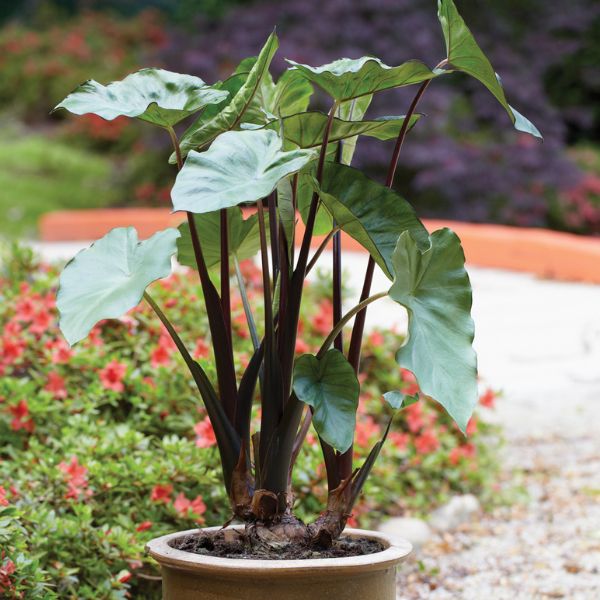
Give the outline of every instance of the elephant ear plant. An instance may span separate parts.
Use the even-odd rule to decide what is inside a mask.
[[[289,61],[289,68],[275,83],[268,69],[279,43],[273,32],[257,57],[245,59],[228,79],[210,86],[197,77],[148,68],[107,86],[86,81],[57,106],[77,114],[94,113],[108,120],[125,114],[164,129],[174,145],[171,160],[178,170],[172,190],[173,211],[184,211],[188,220],[177,229],[166,229],[141,242],[134,227],[115,229],[71,260],[62,273],[57,301],[62,331],[71,345],[85,337],[99,320],[119,317],[143,300],[150,304],[175,342],[191,374],[215,430],[232,516],[246,524],[248,538],[329,546],[340,535],[392,425],[392,420],[363,465],[353,465],[353,442],[360,391],[360,353],[367,307],[387,295],[408,311],[408,337],[397,353],[397,363],[415,374],[422,395],[440,403],[464,432],[477,399],[476,356],[472,348],[471,289],[459,238],[448,228],[428,233],[408,202],[391,187],[404,138],[422,116],[415,112],[420,99],[433,81],[458,70],[479,80],[501,104],[516,129],[541,138],[534,125],[509,105],[498,77],[450,0],[439,0],[438,13],[448,53],[433,69],[414,59],[392,68],[376,58],[342,59],[317,67]],[[198,270],[213,346],[217,380],[212,382],[181,340],[176,326],[146,290],[148,284],[171,273],[171,258]],[[294,355],[304,281],[328,243],[333,242],[333,322],[317,354]],[[293,515],[294,494],[291,483],[294,464],[311,424],[319,436],[328,478],[328,504],[315,522],[305,525]],[[370,254],[359,303],[342,313],[340,232],[353,237]],[[359,135],[396,141],[384,185],[371,179],[350,164]],[[255,351],[239,382],[234,369],[230,285],[238,285]],[[402,86],[416,86],[416,94],[405,115],[363,118],[374,94]],[[260,253],[264,294],[264,323],[256,324],[239,269],[239,261]],[[308,108],[314,85],[332,99],[328,114]],[[383,397],[395,411],[419,399],[391,389]],[[371,294],[372,277],[377,266],[390,281],[389,291]],[[251,431],[253,402],[260,402],[260,430]],[[179,138],[173,127],[194,114],[195,118]],[[296,219],[302,217],[305,227],[296,240]],[[326,236],[311,255],[313,236]],[[351,331],[348,347],[344,347],[344,330]]]

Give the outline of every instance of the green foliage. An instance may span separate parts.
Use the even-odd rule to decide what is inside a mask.
[[[234,128],[241,123],[245,113],[266,77],[271,77],[268,73],[269,66],[278,46],[278,38],[273,32],[267,40],[258,57],[241,86],[219,113],[211,119],[205,118],[201,115],[186,131],[181,139],[181,151],[185,156],[191,149],[204,147],[221,134]]]
[[[365,56],[359,59],[340,59],[328,64],[317,67],[301,64],[291,60],[286,60],[294,69],[298,69],[307,79],[320,87],[338,102],[342,102],[390,89],[420,83],[436,76],[423,62],[412,60],[396,67],[390,67],[377,58]]]
[[[294,392],[299,399],[314,409],[313,422],[316,430],[321,437],[336,450],[344,452],[352,445],[356,423],[356,414],[360,391],[360,386],[353,369],[341,352],[335,349],[330,349],[320,358],[305,353],[296,360],[294,375]]]
[[[205,213],[258,200],[267,196],[275,189],[279,181],[288,175],[298,171],[316,157],[314,150],[300,150],[282,151],[282,142],[277,133],[267,130],[255,131],[230,131],[219,136],[207,151],[203,152],[190,151],[183,168],[177,176],[172,192],[173,206],[175,210],[184,210],[196,213]]]
[[[80,252],[63,270],[57,295],[57,306],[61,314],[60,327],[68,342],[73,344],[83,339],[101,319],[120,317],[139,303],[146,288],[153,281],[168,276],[171,272],[171,258],[176,251],[176,240],[180,233],[174,229],[167,229],[157,233],[147,240],[139,242],[135,228],[115,228],[87,249]]]
[[[470,281],[464,266],[464,254],[458,237],[450,229],[443,229],[433,233],[430,238],[431,247],[425,251],[421,250],[408,231],[401,234],[392,257],[395,277],[388,295],[407,309],[409,317],[408,340],[399,350],[397,356],[398,363],[415,374],[422,392],[440,402],[455,420],[461,430],[465,431],[477,400],[477,377],[476,356],[472,346],[474,334],[474,324],[470,314],[472,299]]]
[[[22,236],[32,236],[36,230],[38,218],[49,210],[101,207],[114,202],[117,197],[111,184],[112,166],[108,160],[93,153],[74,148],[69,144],[54,139],[50,144],[47,139],[39,135],[11,137],[1,135],[0,140],[0,157],[3,167],[0,171],[0,211],[4,217],[0,220],[0,233],[10,238]]]
[[[164,127],[171,127],[209,104],[218,104],[226,99],[230,93],[208,86],[198,77],[174,73],[160,69],[147,68],[131,74],[120,81],[111,83],[105,86],[93,80],[85,81],[56,106],[54,110],[62,108],[79,115],[93,113],[107,120],[112,120],[120,116],[137,117],[147,122]]]

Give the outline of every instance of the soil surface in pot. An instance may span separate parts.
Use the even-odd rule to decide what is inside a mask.
[[[244,532],[225,529],[216,532],[185,535],[170,541],[169,545],[173,548],[192,553],[216,557],[242,559],[284,560],[307,559],[339,558],[372,554],[385,550],[384,546],[378,541],[368,538],[359,538],[343,536],[334,542],[330,548],[323,548],[299,542],[287,543],[270,543],[255,539],[251,540]]]

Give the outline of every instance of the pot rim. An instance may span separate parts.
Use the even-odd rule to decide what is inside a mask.
[[[338,574],[345,574],[383,570],[395,565],[411,553],[413,547],[407,540],[392,538],[380,532],[350,528],[344,529],[344,534],[351,537],[365,537],[376,540],[384,545],[384,550],[371,554],[340,558],[278,560],[256,559],[239,559],[207,556],[184,551],[169,546],[169,541],[187,534],[221,530],[221,526],[181,531],[156,538],[147,543],[146,550],[160,565],[180,570],[230,575],[234,572],[244,575],[252,575],[256,577],[268,577],[298,574],[306,575],[308,571],[334,571]],[[229,528],[242,529],[244,525],[236,525]]]

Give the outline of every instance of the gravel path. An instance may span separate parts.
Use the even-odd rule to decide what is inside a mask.
[[[598,439],[580,437],[575,439],[554,439],[514,442],[508,450],[504,485],[511,485],[515,480],[512,467],[522,472],[523,483],[529,495],[529,502],[498,509],[450,533],[437,535],[415,554],[415,558],[400,570],[398,600],[426,599],[431,600],[461,599],[466,600],[538,600],[554,598],[573,600],[597,600],[600,596],[600,443]]]

